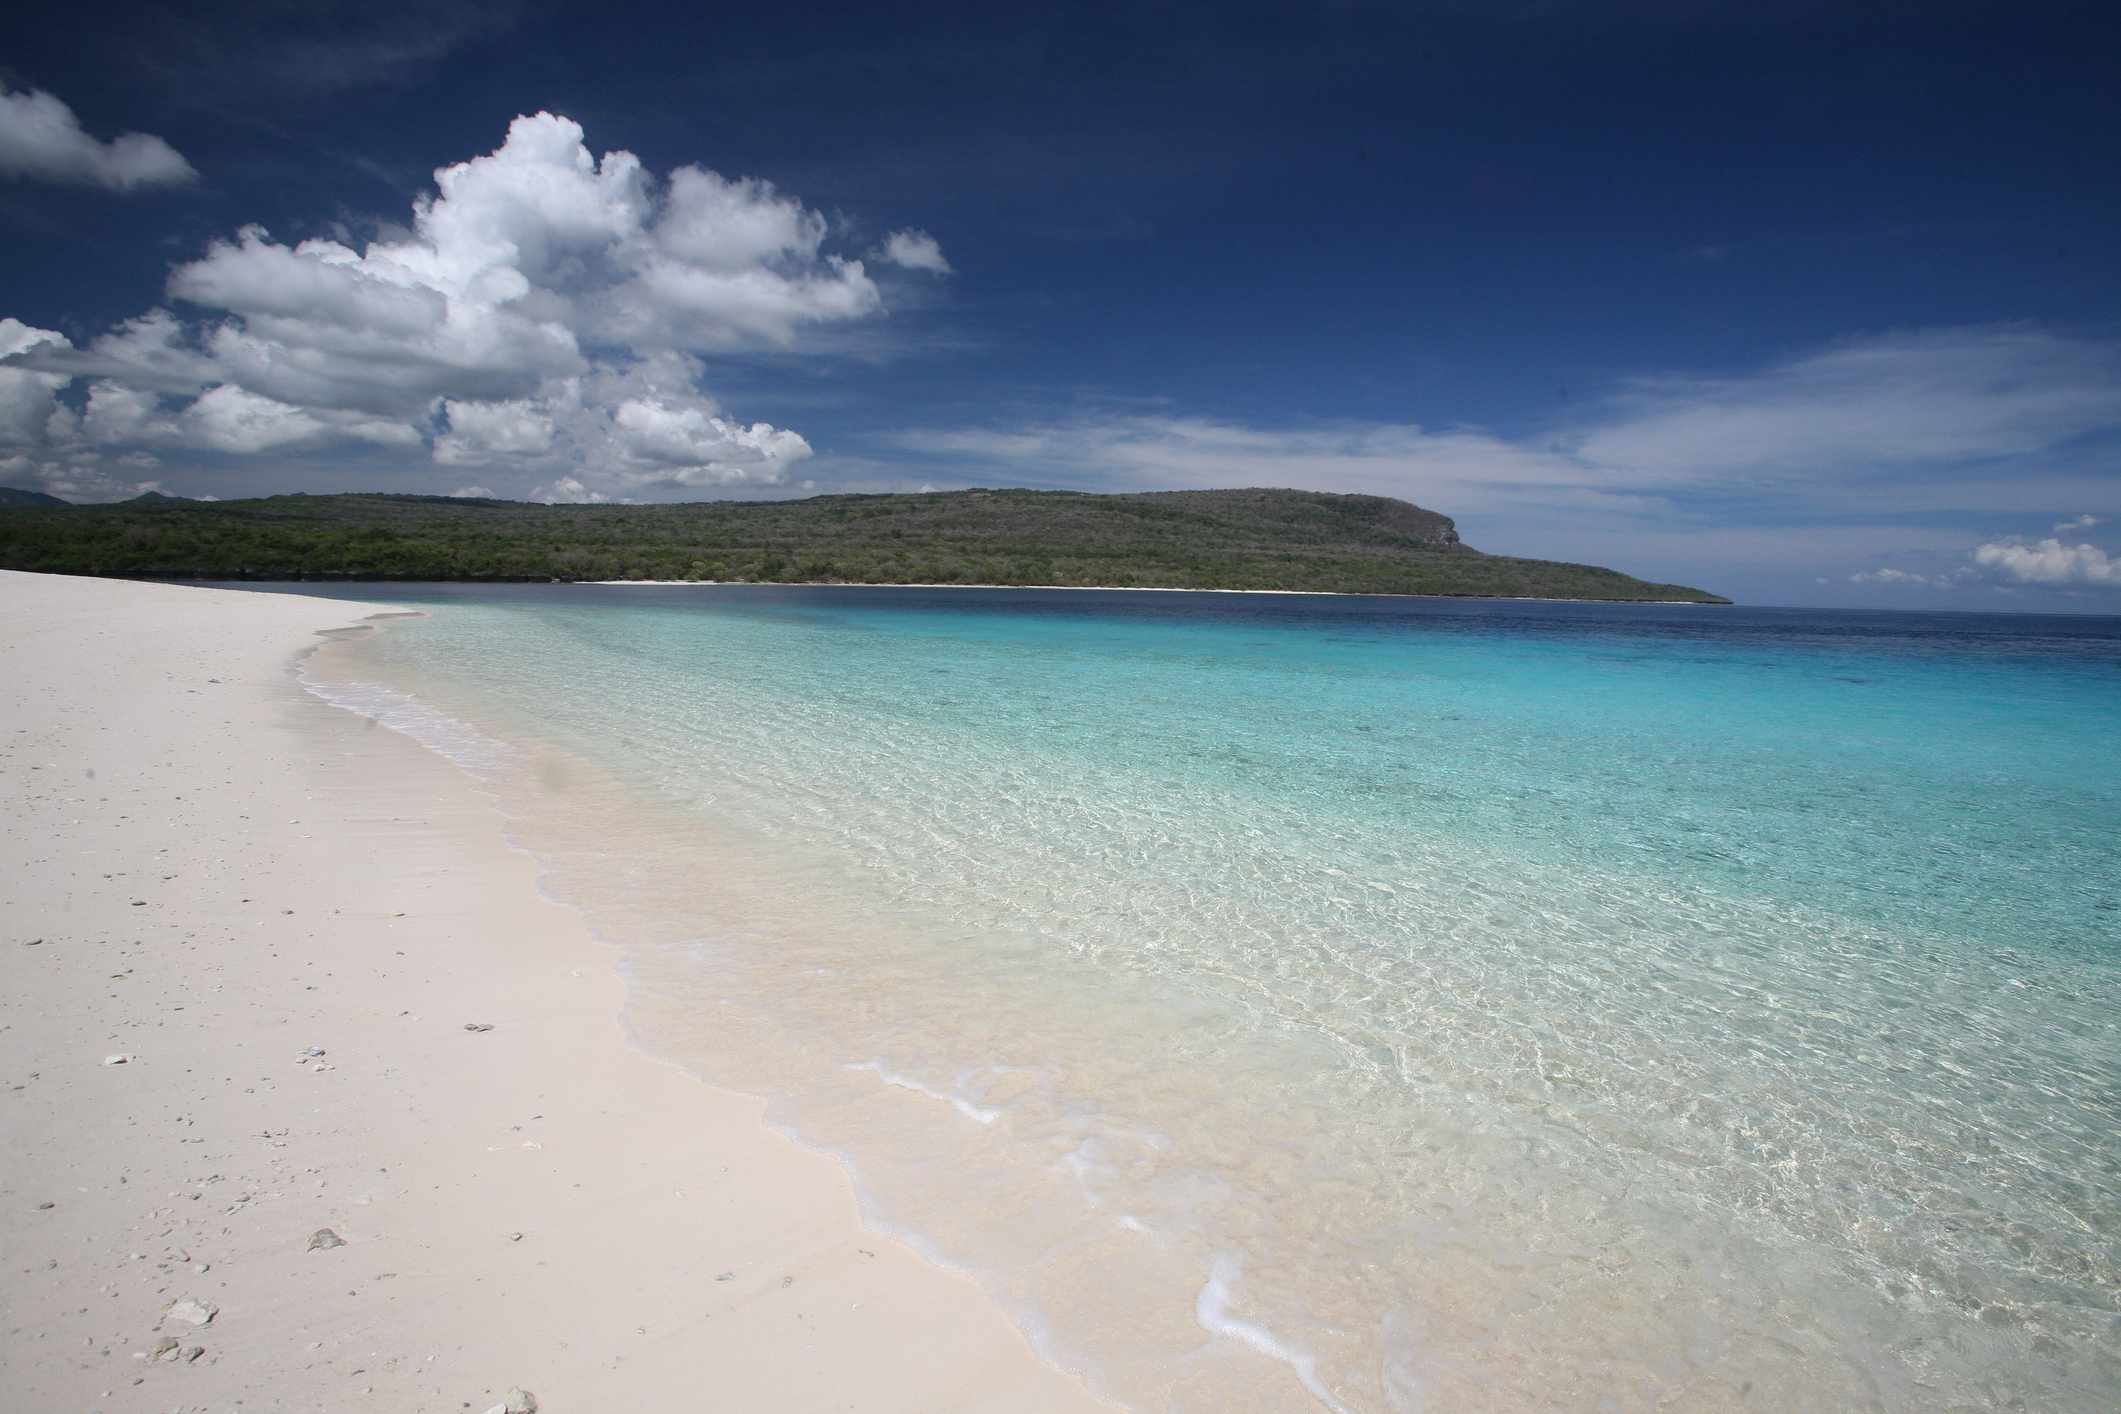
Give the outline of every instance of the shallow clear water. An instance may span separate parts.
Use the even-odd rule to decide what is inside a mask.
[[[772,1100],[776,1123],[848,1158],[876,1219],[981,1275],[1050,1355],[1137,1408],[2108,1408],[2121,1392],[2121,620],[1121,593],[485,586],[392,593],[435,609],[317,660],[318,690],[447,750],[493,790],[554,890],[624,948],[643,1043]]]

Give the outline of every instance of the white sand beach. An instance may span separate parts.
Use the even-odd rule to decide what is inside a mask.
[[[759,1102],[706,1086],[628,1045],[620,1020],[624,983],[576,915],[540,897],[530,859],[508,847],[493,809],[449,766],[405,738],[304,694],[292,666],[317,633],[352,625],[375,609],[341,601],[9,573],[0,582],[0,1059],[7,1144],[0,1150],[1,1402],[19,1410],[488,1410],[527,1390],[542,1410],[1064,1410],[1104,1407],[1072,1377],[1046,1364],[978,1286],[863,1228],[845,1172],[763,1126]]]

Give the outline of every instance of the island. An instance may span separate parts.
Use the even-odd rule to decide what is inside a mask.
[[[283,495],[245,500],[199,501],[152,494],[121,503],[81,506],[26,492],[0,498],[0,569],[143,578],[235,580],[564,581],[670,580],[826,584],[914,584],[1243,590],[1723,604],[1730,601],[1692,586],[1650,582],[1592,565],[1485,554],[1461,542],[1452,518],[1395,498],[1280,489],[1199,490],[1113,494],[1021,489],[974,489],[950,492],[822,495],[798,500],[575,505],[396,494]]]

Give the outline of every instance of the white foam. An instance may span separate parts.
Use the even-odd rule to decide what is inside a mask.
[[[1076,1147],[1060,1156],[1059,1166],[1074,1178],[1086,1203],[1092,1207],[1100,1206],[1102,1201],[1101,1188],[1111,1183],[1117,1176],[1116,1169],[1107,1156],[1103,1145],[1095,1137],[1083,1139]]]
[[[844,1068],[850,1071],[867,1071],[875,1073],[883,1083],[910,1091],[950,1105],[966,1117],[984,1126],[993,1124],[1000,1116],[1000,1111],[979,1106],[960,1096],[937,1090],[911,1078],[886,1069],[880,1061],[847,1064]]]
[[[804,1149],[824,1156],[838,1163],[849,1179],[863,1227],[881,1237],[905,1246],[928,1264],[953,1274],[978,1279],[973,1269],[949,1256],[924,1233],[894,1221],[884,1215],[879,1198],[867,1185],[853,1156],[843,1149],[820,1142],[808,1136],[792,1124],[769,1114],[766,1123],[768,1128]]]
[[[1307,1390],[1324,1406],[1340,1414],[1350,1414],[1348,1407],[1335,1398],[1318,1377],[1314,1357],[1287,1344],[1262,1327],[1229,1315],[1230,1290],[1241,1272],[1241,1265],[1235,1257],[1225,1254],[1214,1259],[1209,1277],[1196,1300],[1196,1320],[1209,1333],[1241,1342],[1256,1351],[1289,1366]]]
[[[370,681],[323,682],[304,674],[300,680],[306,691],[330,705],[367,718],[407,736],[475,776],[493,771],[514,758],[513,748],[403,692]]]

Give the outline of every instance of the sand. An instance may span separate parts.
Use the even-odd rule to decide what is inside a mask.
[[[864,1228],[846,1172],[763,1125],[759,1101],[713,1089],[628,1044],[612,951],[537,890],[533,862],[508,847],[494,811],[447,762],[301,691],[292,665],[315,638],[379,610],[346,601],[0,573],[0,1058],[6,1137],[0,1156],[0,1386],[9,1409],[487,1411],[521,1387],[545,1410],[1065,1410],[1104,1408],[1077,1379],[1047,1364],[977,1283]],[[165,1313],[187,1301],[214,1315],[201,1326]]]

